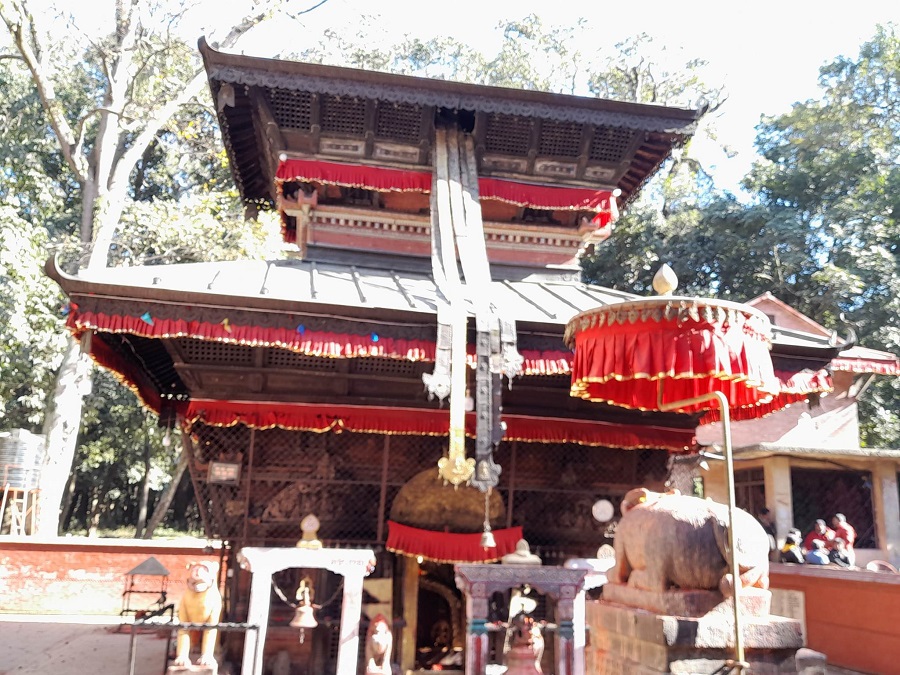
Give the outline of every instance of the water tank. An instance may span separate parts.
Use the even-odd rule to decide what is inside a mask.
[[[10,431],[0,432],[0,490],[6,487],[13,490],[31,490],[39,487],[40,472],[43,464],[45,453],[45,443],[44,436],[32,433],[23,429],[15,429]]]

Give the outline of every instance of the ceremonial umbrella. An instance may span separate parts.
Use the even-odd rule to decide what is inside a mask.
[[[779,385],[770,359],[771,325],[766,315],[746,305],[720,300],[669,295],[677,282],[671,269],[664,265],[653,281],[659,296],[611,304],[580,313],[568,322],[565,338],[569,347],[574,349],[570,395],[590,400],[633,409],[703,414],[700,423],[721,419],[728,494],[729,528],[729,564],[734,580],[735,668],[745,667],[738,603],[740,576],[735,556],[734,525],[735,496],[730,421],[733,412],[743,419],[770,413],[779,406]]]

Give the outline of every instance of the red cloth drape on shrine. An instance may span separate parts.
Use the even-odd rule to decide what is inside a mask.
[[[443,563],[482,563],[495,561],[506,555],[515,551],[516,543],[523,538],[523,532],[521,527],[492,530],[497,547],[485,549],[481,545],[482,533],[463,534],[426,530],[405,525],[388,520],[388,535],[386,545],[387,550],[409,556],[421,556],[425,559]]]
[[[447,410],[378,407],[370,406],[339,406],[327,404],[296,404],[265,402],[246,402],[193,399],[187,405],[184,415],[186,424],[202,423],[213,426],[229,426],[241,424],[258,429],[281,428],[293,430],[374,433],[393,435],[426,435],[445,436],[449,434],[449,415]],[[694,429],[678,429],[649,425],[637,425],[557,418],[536,418],[504,414],[503,419],[507,426],[503,439],[542,443],[573,443],[591,446],[615,447],[624,449],[661,448],[674,452],[685,452],[695,445]],[[466,418],[466,434],[474,439],[476,428],[475,413],[467,413]]]
[[[428,193],[431,189],[432,175],[431,171],[416,171],[298,159],[288,159],[280,162],[275,179],[282,183],[286,181],[298,181],[356,187],[384,192],[395,191],[415,191]],[[479,178],[479,191],[481,200],[492,199],[532,208],[559,210],[579,210],[599,212],[600,217],[596,224],[600,227],[605,226],[611,219],[616,207],[609,201],[614,198],[611,191],[586,188],[555,187],[491,178]]]
[[[585,312],[574,317],[567,326],[566,341],[576,351],[573,359],[571,395],[589,400],[642,410],[660,410],[660,402],[671,403],[705,395],[715,391],[723,392],[737,416],[753,417],[772,412],[772,406],[781,403],[776,397],[780,390],[770,356],[770,326],[766,317],[752,308],[729,302],[687,298],[658,297],[622,303]],[[714,401],[683,404],[676,411],[688,413],[717,410]],[[706,415],[700,423],[714,421],[716,415]]]

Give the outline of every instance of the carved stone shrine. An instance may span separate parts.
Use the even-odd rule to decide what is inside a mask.
[[[577,675],[584,672],[585,626],[581,612],[576,612],[576,607],[583,607],[585,602],[584,585],[585,570],[548,566],[526,565],[462,564],[455,567],[457,587],[465,594],[467,619],[465,671],[467,675],[485,675],[489,664],[488,619],[489,602],[493,593],[506,591],[526,584],[556,601],[556,629],[554,641],[555,675]]]
[[[272,575],[285,569],[296,568],[326,569],[344,577],[336,675],[356,675],[359,647],[359,627],[362,608],[363,580],[374,569],[375,555],[373,550],[331,549],[244,547],[237,556],[241,568],[250,571],[252,575],[248,614],[248,622],[259,626],[257,649],[245,648],[241,672],[245,675],[263,675],[263,647],[265,643],[271,598]]]

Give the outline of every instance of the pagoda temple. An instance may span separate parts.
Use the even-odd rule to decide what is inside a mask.
[[[465,633],[461,595],[455,584],[452,563],[498,561],[524,538],[547,565],[593,555],[612,533],[590,513],[600,498],[616,503],[635,485],[663,489],[672,456],[692,451],[702,413],[654,412],[588,401],[570,395],[572,353],[563,341],[566,323],[580,313],[636,296],[580,282],[578,256],[611,235],[614,220],[671,153],[690,138],[704,112],[419,78],[222,53],[200,45],[234,177],[250,217],[260,209],[277,209],[290,252],[282,259],[122,268],[76,272],[51,261],[47,270],[71,299],[68,326],[98,364],[115,372],[166,425],[178,430],[207,536],[227,541],[232,571],[226,590],[226,618],[236,621],[246,618],[249,582],[234,560],[242,546],[294,546],[302,536],[300,521],[314,514],[325,547],[374,549],[376,569],[365,583],[364,611],[371,619],[381,613],[393,622],[396,660],[404,670],[459,667]],[[334,672],[339,635],[338,577],[320,569],[311,575],[318,623],[301,643],[291,625],[291,597],[302,578],[292,570],[272,578],[282,603],[274,602],[262,656],[268,664],[281,657],[317,673]],[[823,368],[838,351],[835,344],[808,343],[822,363],[800,376],[776,330],[772,358],[794,401],[829,387]],[[554,604],[542,597],[535,612],[552,624]],[[241,639],[226,637],[225,655],[238,662]],[[482,546],[489,531],[495,546]]]

